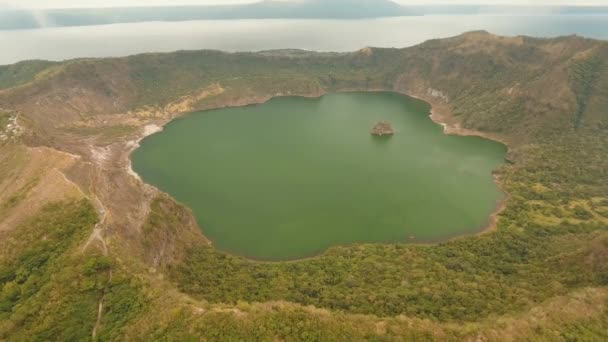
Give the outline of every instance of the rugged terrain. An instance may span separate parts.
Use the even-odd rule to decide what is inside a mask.
[[[371,340],[466,340],[577,339],[598,340],[607,339],[608,224],[608,43],[573,36],[551,39],[495,36],[485,32],[472,32],[457,37],[430,41],[407,49],[365,49],[347,54],[319,53],[293,50],[230,54],[216,51],[188,51],[106,59],[84,59],[55,63],[34,60],[0,68],[0,340],[149,339]],[[446,133],[480,135],[506,143],[509,163],[494,173],[509,198],[492,232],[428,246],[402,244],[335,247],[316,258],[286,263],[259,263],[218,252],[207,242],[189,210],[140,180],[130,170],[129,155],[141,139],[181,115],[197,110],[260,103],[278,95],[319,96],[331,91],[395,91],[424,99],[433,105],[433,119],[446,125]]]

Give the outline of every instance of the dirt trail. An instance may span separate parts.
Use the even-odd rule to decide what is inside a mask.
[[[62,171],[57,168],[53,168],[53,170],[57,172],[63,179],[66,183],[71,184],[72,184],[83,197],[88,198],[88,197],[82,190],[79,186],[69,179],[67,177]]]
[[[92,339],[95,340],[96,336],[101,324],[101,321],[103,309],[103,302],[104,296],[102,296],[99,302],[98,308],[98,312],[97,319],[96,323],[92,332]]]
[[[98,305],[98,309],[96,322],[94,328],[92,332],[92,339],[95,340],[98,331],[100,330],[104,304],[105,294],[105,288],[102,292]],[[109,281],[111,281],[113,276],[112,270],[110,270],[109,273]]]
[[[104,239],[102,235],[103,229],[101,228],[97,228],[97,225],[96,227],[85,244],[82,248],[81,253],[82,251],[83,254],[93,241],[97,240],[101,243],[104,255],[108,255],[108,250]],[[101,224],[102,223],[98,223],[98,226]]]
[[[108,212],[103,204],[96,195],[95,200],[99,207],[98,211],[101,217],[100,221],[98,222],[89,238],[82,248],[80,252],[84,253],[91,243],[96,240],[100,242],[102,246],[103,252],[104,255],[108,255],[108,250],[105,239],[103,237],[103,227],[108,216]]]
[[[107,210],[103,204],[96,195],[95,198],[95,202],[97,205],[97,209],[101,219],[96,225],[92,233],[82,248],[80,252],[84,253],[93,241],[97,240],[101,243],[103,255],[106,256],[108,255],[108,250],[106,242],[103,236],[104,225],[106,221],[108,214]],[[103,314],[104,301],[105,295],[105,289],[104,289],[99,300],[98,305],[98,309],[96,322],[92,332],[92,339],[95,340],[98,332],[101,327],[101,322]],[[110,281],[112,278],[112,272],[110,269],[109,277]]]

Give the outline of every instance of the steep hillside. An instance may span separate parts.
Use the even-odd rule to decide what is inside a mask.
[[[27,62],[0,68],[0,124],[13,132],[0,142],[0,340],[47,339],[61,330],[65,339],[205,339],[388,340],[411,339],[439,340],[606,339],[608,276],[608,84],[608,43],[573,36],[551,39],[494,36],[486,32],[472,32],[457,37],[431,41],[406,49],[366,48],[347,54],[321,53],[293,50],[232,54],[216,51],[185,51],[168,54],[146,54],[123,58],[74,60],[61,63]],[[393,91],[421,98],[433,105],[432,119],[446,124],[446,133],[478,135],[505,142],[509,148],[509,163],[494,172],[499,185],[509,196],[492,232],[428,246],[405,244],[335,247],[316,258],[286,263],[259,263],[216,251],[203,236],[190,211],[131,174],[129,156],[139,140],[180,115],[196,110],[261,103],[275,96],[320,96],[330,91]]]

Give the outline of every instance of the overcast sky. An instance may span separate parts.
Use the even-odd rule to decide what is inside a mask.
[[[0,0],[0,4],[20,7],[41,8],[89,7],[139,6],[192,4],[197,5],[223,4],[246,3],[256,2],[251,0]],[[406,4],[427,4],[431,3],[440,4],[469,4],[473,3],[482,4],[515,4],[519,5],[523,4],[534,5],[544,4],[563,5],[608,5],[608,0],[505,0],[405,0],[395,0],[395,2]]]

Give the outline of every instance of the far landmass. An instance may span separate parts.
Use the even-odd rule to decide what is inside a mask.
[[[232,5],[135,7],[29,9],[20,7],[0,6],[0,30],[31,29],[49,27],[59,27],[82,26],[158,21],[171,22],[198,20],[267,19],[356,19],[432,15],[476,15],[480,14],[491,15],[540,15],[544,14],[559,15],[608,15],[608,6],[555,6],[551,5],[529,6],[487,5],[401,5],[389,0],[314,0],[292,1],[265,0],[248,4]]]
[[[289,2],[267,0],[249,4],[239,5],[185,6],[98,8],[32,10],[21,9],[0,10],[0,29],[22,29],[29,28],[96,25],[153,21],[177,21],[231,19],[307,18],[316,19],[347,19],[389,17],[413,15],[413,12],[392,1],[386,0],[310,0]]]

